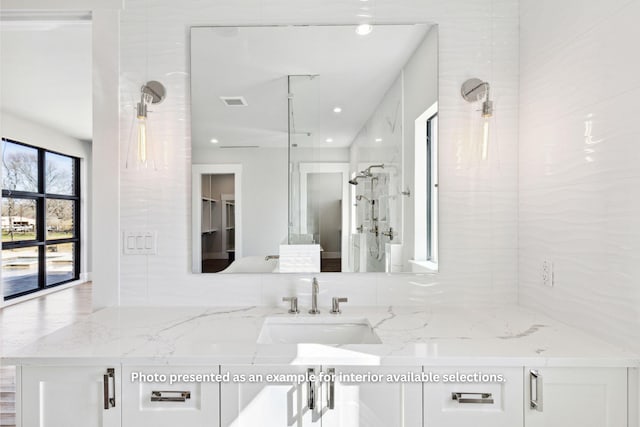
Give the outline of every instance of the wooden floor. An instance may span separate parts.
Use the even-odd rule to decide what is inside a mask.
[[[91,283],[87,283],[0,309],[0,350],[4,353],[31,343],[45,335],[70,324],[89,315],[92,311],[92,298]],[[15,368],[10,366],[0,366],[0,427],[15,427]]]
[[[341,258],[321,258],[321,272],[342,272],[341,263],[342,262]]]
[[[227,268],[231,263],[228,259],[208,259],[202,261],[202,273],[214,273],[219,272]]]
[[[7,427],[15,427],[15,392],[16,388],[15,373],[15,368],[11,366],[0,366],[0,426]]]

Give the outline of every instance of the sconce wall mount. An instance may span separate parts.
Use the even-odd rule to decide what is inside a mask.
[[[159,104],[165,99],[166,95],[166,90],[163,84],[157,81],[149,81],[141,87],[141,99],[137,106],[137,114],[138,118],[147,118],[147,106],[151,104]]]
[[[148,138],[147,117],[148,119],[148,106],[161,103],[166,98],[166,90],[163,84],[157,81],[149,81],[140,88],[140,100],[136,105],[136,134],[135,143],[137,147],[136,151],[136,159],[130,158],[132,154],[131,146],[133,141],[130,142],[127,158],[126,167],[128,168],[130,163],[139,165],[146,168],[150,163],[155,168],[153,157],[153,148],[150,144],[151,142]]]
[[[481,155],[483,160],[487,160],[489,149],[489,120],[493,115],[493,103],[490,98],[490,87],[489,83],[476,78],[471,78],[463,83],[461,89],[461,95],[468,103],[473,103],[483,101],[482,106],[481,113],[483,120]]]
[[[489,83],[476,78],[471,78],[463,83],[461,89],[461,96],[467,101],[471,103],[483,101],[482,108],[482,117],[489,118],[493,116],[493,103],[490,98],[490,87]]]

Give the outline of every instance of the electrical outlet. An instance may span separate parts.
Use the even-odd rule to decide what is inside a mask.
[[[542,263],[542,282],[544,286],[550,287],[554,287],[554,279],[553,262],[545,259]]]

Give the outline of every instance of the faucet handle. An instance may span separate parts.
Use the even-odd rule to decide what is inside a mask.
[[[340,303],[344,303],[348,302],[348,298],[344,297],[333,297],[332,300],[332,308],[330,312],[332,314],[341,314]]]
[[[290,302],[290,308],[288,311],[289,314],[297,314],[299,313],[298,306],[298,298],[296,297],[283,297],[282,300],[284,302]]]

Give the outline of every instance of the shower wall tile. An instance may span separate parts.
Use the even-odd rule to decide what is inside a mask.
[[[485,301],[496,303],[515,302],[517,297],[517,270],[512,263],[517,255],[516,211],[518,170],[518,0],[512,0],[375,0],[372,11],[377,22],[430,22],[439,24],[440,188],[444,194],[440,208],[442,248],[440,252],[441,273],[435,275],[321,274],[321,302],[326,305],[332,296],[348,296],[352,305],[425,304],[436,301],[462,302]],[[310,275],[191,275],[190,187],[191,165],[189,74],[189,27],[197,25],[280,24],[292,23],[321,24],[355,23],[362,2],[338,0],[187,0],[180,2],[168,0],[127,1],[121,16],[121,222],[123,230],[158,230],[158,254],[143,256],[121,256],[121,304],[126,305],[277,305],[282,296],[292,292],[308,294]],[[166,100],[154,108],[155,135],[159,135],[163,145],[161,165],[157,171],[125,168],[125,158],[130,146],[133,110],[141,82],[153,79],[161,80],[169,90]],[[489,162],[482,162],[471,155],[470,134],[479,132],[476,107],[463,101],[459,93],[462,82],[472,76],[491,82],[496,107],[495,121],[492,125]],[[470,215],[459,210],[468,208]]]
[[[557,51],[560,46],[574,46],[573,40],[591,30],[601,23],[610,19],[625,7],[634,2],[634,0],[611,0],[604,2],[593,0],[564,0],[560,6],[556,2],[548,0],[538,2],[526,0],[520,3],[520,16],[523,24],[520,29],[521,33],[521,48],[527,58],[533,60],[547,56],[546,50],[551,49]],[[632,28],[615,28],[626,32]],[[628,17],[633,19],[633,15],[627,8]]]
[[[610,341],[640,352],[640,244],[640,179],[637,118],[637,100],[640,95],[640,57],[632,53],[640,34],[636,21],[640,13],[640,2],[618,0],[605,3],[596,0],[563,2],[523,0],[521,4],[521,79],[519,187],[519,302],[565,322],[597,334]],[[541,265],[544,260],[553,262],[554,287],[542,286]]]
[[[495,248],[512,248],[517,247],[517,193],[513,192],[444,192],[440,192],[440,203],[448,214],[440,218],[439,229],[441,236],[439,242],[440,249],[472,249]]]
[[[190,281],[176,281],[174,287],[162,286],[152,291],[147,305],[167,306],[172,305],[187,306],[191,305],[222,306],[226,307],[233,306],[261,306],[261,293],[262,285],[260,275],[252,274],[221,274],[216,276],[208,275],[202,275],[194,276]]]
[[[563,28],[564,34],[554,40],[559,40],[555,46],[551,40],[547,45],[535,38],[536,49],[528,48],[531,38],[522,33],[522,81],[527,83],[521,87],[522,95],[521,111],[523,123],[542,125],[564,119],[568,115],[624,94],[640,85],[640,66],[630,53],[637,49],[637,41],[640,36],[640,28],[636,25],[637,17],[640,13],[640,5],[637,1],[627,2],[623,8],[612,8],[607,12],[593,18],[591,25],[573,33]],[[533,11],[528,14],[523,13],[524,27],[529,28],[529,15],[536,16]],[[603,7],[590,1],[581,10]],[[556,31],[552,24],[549,28],[552,33]],[[545,46],[545,50],[539,50],[541,46]],[[587,116],[591,111],[583,111]],[[563,102],[555,102],[560,98]],[[564,11],[564,7],[557,8]],[[544,72],[538,73],[541,68]]]
[[[526,136],[526,143],[522,143],[520,168],[521,172],[520,185],[522,189],[528,190],[541,189],[574,184],[578,182],[611,182],[617,180],[640,176],[640,151],[636,149],[640,134],[640,129],[632,125],[636,119],[637,100],[640,95],[640,85],[621,94],[600,102],[588,103],[569,113],[565,114],[559,119],[537,125],[535,134]],[[530,124],[523,118],[523,127],[528,128]]]

